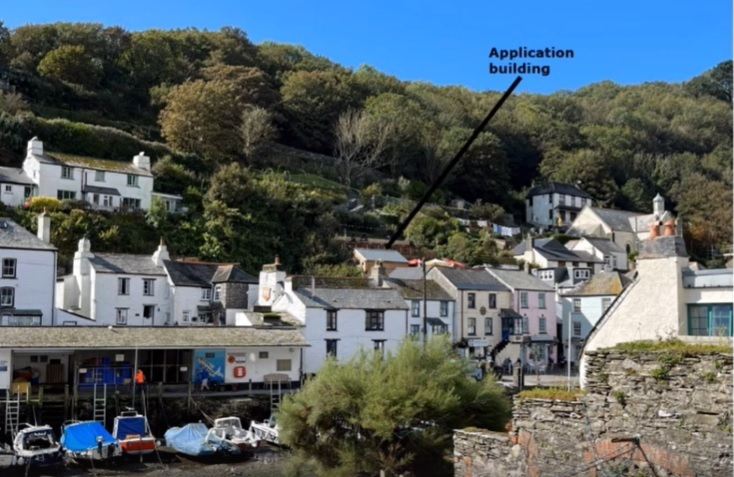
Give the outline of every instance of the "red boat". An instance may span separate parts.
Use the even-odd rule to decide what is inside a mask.
[[[124,454],[131,455],[139,455],[148,454],[154,452],[156,448],[156,439],[152,434],[146,417],[137,413],[135,410],[121,412],[121,415],[116,417],[114,421],[113,435],[119,442]]]

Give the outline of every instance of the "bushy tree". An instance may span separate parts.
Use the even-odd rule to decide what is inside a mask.
[[[404,340],[394,354],[389,354],[386,359],[371,350],[359,353],[347,362],[338,363],[333,359],[327,360],[317,373],[301,390],[287,397],[281,405],[279,421],[282,427],[281,440],[295,451],[296,458],[316,468],[322,475],[351,477],[361,472],[372,474],[384,469],[391,477],[405,471],[449,466],[453,429],[471,426],[501,431],[509,418],[510,404],[502,388],[489,379],[479,383],[467,376],[466,364],[453,353],[451,345],[447,337],[432,337],[426,345],[414,340]]]
[[[102,65],[97,59],[93,58],[88,54],[83,46],[77,45],[62,45],[46,54],[40,62],[38,66],[39,73],[46,76],[52,76],[60,80],[85,86],[95,86],[99,81],[102,74]]]

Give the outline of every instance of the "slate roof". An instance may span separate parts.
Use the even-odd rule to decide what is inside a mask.
[[[57,249],[52,245],[45,242],[35,235],[8,218],[4,217],[0,217],[0,248],[13,249],[23,249],[46,250],[52,251]]]
[[[451,268],[439,267],[435,269],[445,276],[448,281],[459,290],[475,290],[498,291],[509,291],[509,289],[494,277],[482,270],[468,270],[456,268]]]
[[[399,291],[405,299],[423,299],[423,279],[414,280],[410,279],[405,280],[389,278],[384,281],[387,285]],[[438,282],[430,279],[425,281],[426,287],[426,295],[428,300],[440,300],[453,301],[454,299]]]
[[[33,185],[34,183],[28,176],[27,177],[21,168],[0,167],[0,183],[20,184],[25,185]]]
[[[178,286],[201,287],[210,287],[212,283],[211,281],[217,271],[219,264],[213,263],[185,262],[180,261],[164,260],[164,266],[174,285]]]
[[[556,239],[550,238],[534,239],[533,245],[537,253],[549,260],[558,261],[587,262],[601,262],[601,260],[586,252],[580,251],[573,251],[568,249]],[[515,256],[524,254],[526,246],[524,240],[514,248],[511,253]]]
[[[89,326],[38,326],[20,327],[4,326],[0,335],[0,348],[67,348],[76,349],[169,348],[198,348],[256,346],[279,346],[298,347],[309,346],[299,331],[295,329],[263,329],[248,327],[202,326],[123,327]]]
[[[555,182],[549,182],[534,187],[527,193],[526,198],[538,195],[553,193],[565,194],[585,198],[592,198],[588,193],[570,184]]]
[[[632,280],[623,274],[615,271],[611,272],[601,272],[594,275],[588,280],[582,283],[572,290],[564,294],[564,296],[591,296],[618,295]]]
[[[332,309],[370,309],[401,310],[408,309],[403,297],[396,289],[348,289],[314,288],[312,294],[312,289],[304,287],[294,291],[306,307]]]
[[[53,152],[49,152],[42,155],[33,154],[34,157],[45,163],[92,169],[145,176],[153,176],[150,171],[135,166],[132,161],[121,161],[95,158],[84,156]]]
[[[409,261],[401,254],[394,250],[377,249],[357,248],[353,251],[362,256],[365,260],[372,261],[376,261],[380,260],[384,262],[389,262],[406,263]]]
[[[238,264],[225,264],[218,267],[211,280],[212,283],[243,283],[258,284],[260,280],[245,272]]]
[[[90,260],[91,265],[97,273],[123,274],[146,275],[158,275],[165,276],[165,270],[154,263],[151,256],[144,255],[95,253]]]
[[[121,196],[120,192],[117,189],[109,187],[104,187],[89,185],[85,185],[82,192],[88,192],[109,195],[117,196]]]
[[[632,224],[635,218],[644,215],[639,213],[620,210],[602,208],[590,207],[590,210],[594,212],[601,220],[614,230],[633,233],[634,232]]]
[[[623,249],[617,244],[609,239],[605,238],[589,237],[584,237],[584,239],[591,243],[594,247],[600,251],[605,254],[610,253],[625,253],[625,250]]]
[[[390,279],[391,278],[402,280],[411,280],[422,279],[423,275],[422,267],[398,267],[393,270],[389,275]],[[432,267],[427,267],[427,273],[431,268]]]
[[[538,278],[530,274],[520,270],[511,270],[487,268],[486,271],[508,287],[517,290],[521,290],[554,291],[554,288]]]

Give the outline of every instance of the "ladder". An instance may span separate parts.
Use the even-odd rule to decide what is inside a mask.
[[[282,394],[281,386],[281,382],[279,378],[277,381],[277,388],[275,382],[271,381],[270,384],[270,407],[271,415],[278,411],[281,400],[281,392]]]
[[[12,394],[8,392],[6,395],[5,432],[10,434],[14,438],[18,431],[20,411],[20,393],[16,393]]]
[[[94,384],[93,405],[93,420],[102,423],[104,427],[106,420],[106,407],[107,383],[102,384],[102,388],[101,397],[98,393],[98,384]]]

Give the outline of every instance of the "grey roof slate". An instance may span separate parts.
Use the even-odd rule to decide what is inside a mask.
[[[406,279],[411,280],[418,279],[422,279],[423,275],[422,267],[398,267],[393,270],[389,275],[390,278],[398,279],[402,280]],[[430,267],[427,267],[427,273],[430,269]]]
[[[165,270],[161,267],[156,265],[151,256],[144,255],[95,253],[90,262],[96,273],[124,274],[145,275],[158,275],[165,276]]]
[[[615,271],[610,272],[601,272],[594,275],[588,280],[581,283],[572,290],[564,294],[568,296],[604,296],[606,295],[615,296],[621,293],[622,291],[632,280],[623,274]]]
[[[528,198],[533,196],[554,193],[564,194],[586,198],[592,198],[588,193],[570,184],[555,182],[550,182],[533,187],[525,197]]]
[[[511,289],[520,290],[554,291],[554,288],[538,278],[526,272],[518,270],[509,270],[490,268],[485,270]]]
[[[509,289],[498,280],[483,270],[468,270],[457,268],[436,267],[437,271],[446,277],[449,282],[458,289],[463,290],[509,291]]]
[[[20,327],[4,326],[0,335],[0,348],[63,348],[80,349],[165,348],[197,348],[255,346],[279,346],[298,347],[309,346],[299,331],[295,329],[262,329],[250,327],[212,326],[115,327],[111,328],[99,326],[42,326]]]
[[[611,240],[606,238],[588,237],[583,237],[596,248],[603,253],[625,253],[625,250],[623,249],[617,244]]]
[[[53,251],[57,249],[52,245],[43,241],[35,235],[8,218],[4,217],[0,217],[0,248],[15,249],[29,249]]]
[[[117,189],[109,187],[104,187],[89,185],[84,185],[83,192],[87,192],[103,194],[117,196],[121,196],[120,192]]]
[[[247,273],[237,264],[223,264],[218,267],[211,280],[212,283],[246,283],[255,284],[260,283],[258,279]]]
[[[20,168],[0,167],[0,183],[20,184],[25,185],[33,185],[34,183]]]
[[[220,264],[212,263],[186,262],[179,261],[163,260],[164,266],[174,285],[179,286],[202,287],[211,287],[212,280]]]
[[[380,260],[384,262],[389,262],[406,263],[409,261],[401,254],[394,250],[377,249],[357,248],[353,251],[359,254],[367,260],[372,261],[376,261]]]
[[[614,230],[633,233],[634,232],[631,219],[645,215],[639,213],[620,210],[592,207],[590,209],[605,223]]]
[[[408,308],[403,297],[397,290],[384,288],[364,289],[347,288],[343,289],[329,288],[310,288],[302,287],[293,291],[307,307],[333,309],[380,309],[403,310]]]
[[[107,171],[121,173],[148,176],[152,176],[152,172],[135,166],[132,161],[124,161],[104,159],[54,152],[49,152],[42,155],[32,154],[41,162],[52,164],[61,165]]]
[[[405,299],[423,299],[423,279],[402,279],[388,278],[384,281],[387,285],[398,290]],[[447,291],[443,289],[439,283],[428,278],[425,282],[426,288],[426,295],[429,300],[442,300],[453,301],[454,299]]]

